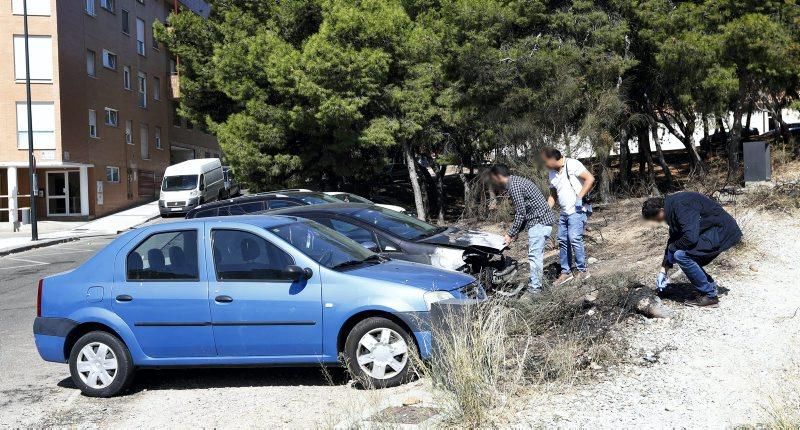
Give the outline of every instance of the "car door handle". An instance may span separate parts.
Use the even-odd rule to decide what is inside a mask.
[[[232,297],[225,295],[222,295],[215,297],[215,301],[219,303],[229,303],[233,301]]]
[[[116,296],[116,301],[121,302],[129,302],[133,300],[133,297],[129,295],[125,294],[121,295]]]

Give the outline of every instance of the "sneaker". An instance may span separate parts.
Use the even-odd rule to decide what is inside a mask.
[[[714,308],[718,307],[719,301],[718,297],[711,297],[703,295],[695,299],[685,302],[685,305],[692,307],[710,307]]]
[[[558,286],[563,285],[573,280],[574,276],[570,273],[563,273],[553,282],[553,286]]]
[[[586,271],[579,271],[575,277],[576,281],[582,282],[589,279],[591,276],[590,271],[589,273],[587,269]]]

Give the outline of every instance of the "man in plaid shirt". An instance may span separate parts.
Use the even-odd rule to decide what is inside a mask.
[[[546,241],[552,233],[552,226],[556,223],[556,219],[540,189],[531,180],[519,176],[511,175],[508,167],[503,164],[493,164],[489,171],[490,178],[495,185],[507,189],[515,210],[514,222],[505,235],[505,244],[509,245],[523,229],[527,229],[528,235],[528,257],[530,265],[530,282],[528,286],[528,293],[535,293],[541,290],[541,282],[543,267],[543,252]]]

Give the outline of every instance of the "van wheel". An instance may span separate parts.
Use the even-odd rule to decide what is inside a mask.
[[[394,322],[383,317],[371,317],[359,322],[349,333],[346,340],[344,350],[344,358],[351,375],[365,387],[370,388],[383,388],[396,386],[411,380],[412,356],[414,344],[411,334]]]
[[[133,363],[128,350],[124,343],[115,336],[103,331],[93,331],[82,336],[72,347],[69,359],[69,366],[72,380],[84,395],[91,397],[112,397],[126,389],[132,380],[134,372]]]

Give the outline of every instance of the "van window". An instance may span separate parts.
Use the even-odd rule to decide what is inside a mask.
[[[136,248],[127,255],[126,264],[127,280],[199,280],[198,259],[198,244],[197,239],[198,235],[196,230],[188,230],[186,231],[173,231],[153,234],[140,243]]]
[[[175,176],[166,176],[163,181],[162,188],[163,191],[182,191],[195,189],[197,186],[198,177],[195,175],[179,175]]]

